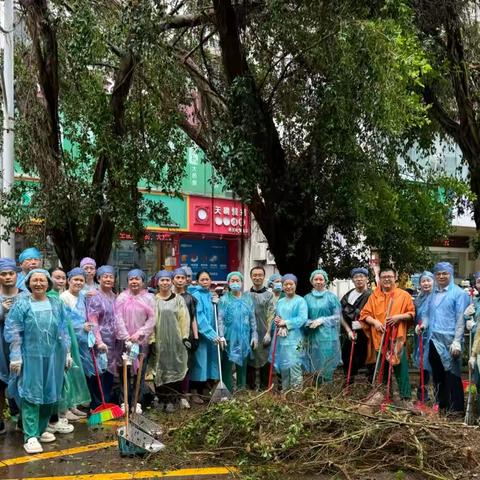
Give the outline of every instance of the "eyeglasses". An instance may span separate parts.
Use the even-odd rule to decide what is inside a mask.
[[[385,276],[381,276],[380,279],[386,279],[395,278],[395,276],[393,275],[383,275]]]

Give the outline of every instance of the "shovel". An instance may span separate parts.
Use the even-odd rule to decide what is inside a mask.
[[[231,399],[232,395],[231,393],[223,382],[221,361],[220,342],[217,345],[217,352],[219,375],[219,382],[216,386],[212,394],[210,399],[210,403],[217,403],[227,401]],[[215,325],[217,337],[219,336],[218,322],[217,309],[217,305],[213,304],[214,310]]]
[[[345,395],[348,395],[349,391],[350,382],[352,367],[354,350],[356,338],[351,340],[351,345],[349,363],[346,382]]]
[[[468,396],[467,403],[466,412],[464,422],[465,425],[472,425],[473,423],[472,400],[472,369],[469,362]],[[472,333],[470,329],[469,336],[469,360],[471,356],[472,344]],[[477,334],[480,334],[478,331]]]
[[[266,389],[270,390],[273,384],[273,374],[275,358],[276,353],[277,341],[277,328],[275,325],[274,332],[274,337],[272,351],[272,359],[270,365],[269,371],[268,388]]]

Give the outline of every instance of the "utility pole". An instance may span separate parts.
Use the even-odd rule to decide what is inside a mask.
[[[14,0],[4,0],[3,5],[3,68],[3,139],[2,166],[2,190],[5,194],[11,190],[14,180],[14,161],[15,157],[14,148],[14,42]],[[1,240],[0,249],[0,253],[2,257],[15,258],[15,242],[14,235],[12,232],[8,241]],[[4,234],[4,226],[7,219],[1,218],[0,232]]]

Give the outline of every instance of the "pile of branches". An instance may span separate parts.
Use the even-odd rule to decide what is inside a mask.
[[[278,478],[278,473],[295,475],[312,473],[330,476],[339,474],[347,479],[372,478],[391,472],[403,479],[405,471],[414,478],[455,479],[470,479],[479,466],[480,430],[476,427],[466,427],[460,420],[454,421],[434,415],[419,415],[402,409],[392,408],[384,412],[366,413],[359,400],[323,389],[308,388],[301,392],[290,392],[284,395],[265,392],[261,394],[247,393],[236,396],[234,400],[212,406],[204,410],[192,412],[182,425],[173,428],[165,442],[169,446],[165,454],[171,459],[174,454],[188,457],[190,462],[240,466],[240,470],[261,471],[264,479],[271,473],[273,478]]]

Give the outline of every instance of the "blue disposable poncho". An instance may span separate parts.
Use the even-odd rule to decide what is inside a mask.
[[[191,381],[205,381],[209,379],[215,380],[219,379],[217,348],[213,341],[217,336],[215,325],[214,308],[210,291],[198,286],[192,289],[192,295],[196,298],[197,302],[196,316],[198,325],[199,337],[199,345],[193,356],[190,371],[190,377]]]
[[[120,359],[122,344],[116,340],[116,322],[114,306],[116,296],[112,293],[107,294],[100,289],[95,296],[90,298],[87,304],[87,312],[88,320],[94,323],[94,331],[96,339],[96,345],[98,346],[103,342],[108,348],[107,356],[108,358],[108,366],[107,370],[115,376]]]
[[[427,333],[428,341],[432,341],[441,359],[444,369],[452,372],[455,376],[460,376],[461,364],[462,361],[461,356],[457,358],[453,358],[448,350],[454,340],[462,345],[465,325],[464,318],[464,311],[469,303],[469,298],[468,294],[454,283],[453,269],[449,263],[442,262],[436,265],[435,271],[450,271],[450,284],[442,292],[435,282],[433,294],[428,298],[428,303],[424,314],[429,321]]]
[[[421,292],[419,293],[414,302],[416,315],[415,318],[415,325],[422,323],[426,323],[428,327],[429,321],[427,317],[427,311],[428,303],[433,291],[432,287],[432,292],[428,294]],[[422,334],[423,343],[423,369],[431,372],[431,367],[429,361],[429,349],[428,334],[426,333]],[[413,362],[416,368],[420,368],[419,336],[415,335],[415,340],[413,356]],[[423,277],[429,277],[434,283],[434,274],[428,271],[424,271],[419,278],[419,282],[421,282]]]
[[[247,292],[238,297],[229,292],[221,297],[218,305],[219,323],[219,335],[227,340],[226,352],[229,360],[238,365],[242,366],[252,351],[249,343],[253,340],[258,343],[257,329],[252,298]]]
[[[291,298],[287,297],[280,298],[276,305],[276,315],[286,321],[288,334],[286,337],[277,337],[276,342],[276,350],[274,366],[276,371],[280,373],[282,369],[287,369],[302,364],[302,343],[304,339],[303,329],[308,319],[308,307],[305,299],[298,295]],[[272,341],[269,359],[271,363],[272,355],[272,351],[275,341]]]
[[[80,358],[84,373],[88,377],[92,376],[95,374],[93,362],[88,344],[88,332],[84,330],[84,326],[87,321],[86,298],[82,291],[77,298],[68,291],[65,291],[60,296],[61,300],[67,305],[67,314],[71,320],[73,329],[77,340]]]
[[[338,299],[332,292],[325,290],[320,292],[315,289],[304,297],[308,307],[308,319],[305,331],[305,350],[304,367],[307,372],[311,373],[315,372],[321,377],[328,381],[332,380],[334,370],[341,363],[341,353],[339,336],[340,332],[341,305]],[[312,321],[318,319],[322,319],[325,323],[314,329],[308,328]]]
[[[4,337],[4,330],[6,318],[8,313],[12,307],[14,302],[19,298],[19,294],[11,296],[7,296],[3,294],[0,294],[0,362],[0,380],[7,384],[10,376],[9,363],[10,348]],[[3,305],[4,301],[11,299],[12,305],[9,310],[6,310]]]
[[[20,398],[39,405],[55,403],[61,399],[64,377],[65,360],[66,354],[70,347],[70,341],[67,329],[67,318],[65,306],[58,298],[48,298],[43,301],[35,301],[31,296],[21,296],[13,306],[7,318],[5,326],[5,339],[10,345],[10,361],[23,360],[22,369],[16,383],[16,389]]]

